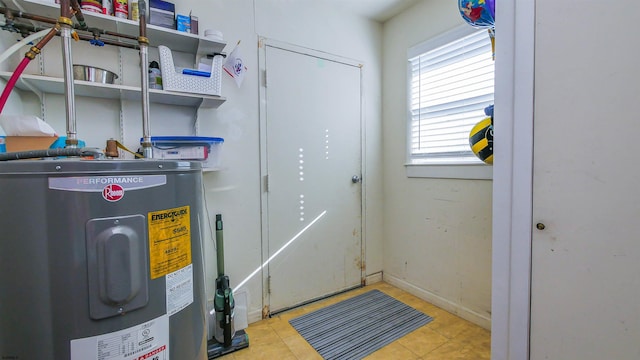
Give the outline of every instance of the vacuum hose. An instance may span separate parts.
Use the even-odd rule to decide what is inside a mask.
[[[73,156],[78,157],[91,157],[98,158],[103,155],[98,149],[84,148],[54,148],[56,149],[36,150],[4,153],[0,153],[0,161],[4,161],[26,159],[30,159],[48,157]]]

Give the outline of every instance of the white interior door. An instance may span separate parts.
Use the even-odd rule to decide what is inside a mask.
[[[269,258],[267,284],[269,311],[274,312],[359,285],[362,278],[362,249],[361,182],[352,180],[361,176],[361,67],[297,49],[286,49],[266,44],[265,49],[266,88],[266,170],[268,178],[266,197],[266,244]]]
[[[638,43],[635,16],[640,10],[638,2],[622,1],[594,3],[576,8],[574,2],[566,0],[537,0],[536,7],[535,96],[532,266],[530,355],[531,360],[554,359],[640,359],[640,209],[640,170],[638,166],[638,136],[640,129],[637,105],[640,101],[640,73],[638,69],[639,47],[630,45]]]

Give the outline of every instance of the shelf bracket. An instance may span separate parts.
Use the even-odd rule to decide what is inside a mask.
[[[41,113],[41,117],[45,122],[46,120],[46,94],[44,93],[42,93],[41,102],[40,101],[41,106],[40,107]]]
[[[119,131],[120,129],[119,139],[120,143],[124,144],[125,134],[125,122],[122,104],[122,101],[120,101],[119,122]],[[124,152],[122,149],[118,149],[119,158],[123,158]]]
[[[200,132],[199,126],[200,128],[199,117],[200,113],[200,109],[199,105],[196,109],[194,119],[194,123],[193,128],[194,126],[194,132],[195,136],[199,136],[199,130]]]

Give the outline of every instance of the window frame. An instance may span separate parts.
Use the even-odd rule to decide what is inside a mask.
[[[459,160],[449,158],[439,159],[421,160],[413,158],[411,153],[412,137],[411,89],[412,69],[410,59],[436,48],[447,44],[461,38],[486,29],[478,29],[465,24],[417,44],[407,49],[406,88],[406,108],[407,114],[406,123],[406,160],[405,165],[406,177],[411,177],[462,179],[471,179],[492,180],[493,176],[493,167],[481,161]]]

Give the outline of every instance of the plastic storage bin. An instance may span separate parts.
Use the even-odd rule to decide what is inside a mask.
[[[175,68],[171,51],[168,47],[161,45],[158,48],[160,56],[160,62],[162,74],[163,89],[171,91],[185,92],[221,96],[221,84],[223,56],[217,55],[213,57],[211,75],[208,77],[192,75],[188,75],[177,72]]]
[[[212,137],[186,136],[158,136],[151,137],[151,141],[153,149],[153,158],[168,160],[198,160],[203,162],[202,167],[208,169],[216,169],[220,167],[220,154],[222,145],[224,142],[224,138]]]

